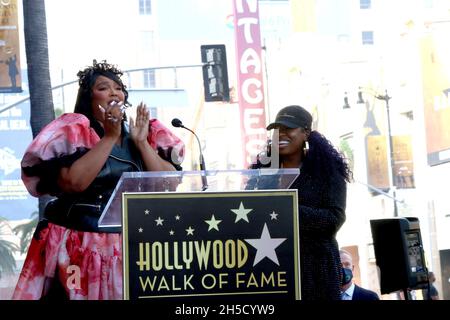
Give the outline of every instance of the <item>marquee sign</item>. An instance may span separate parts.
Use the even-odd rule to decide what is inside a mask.
[[[244,167],[247,167],[254,162],[252,158],[262,150],[267,140],[264,93],[263,72],[263,63],[261,55],[261,40],[259,20],[259,8],[258,1],[252,0],[234,0],[233,5],[236,46],[237,88],[239,99],[242,139],[243,143]]]
[[[262,191],[182,193],[123,193],[123,252],[124,274],[124,298],[132,300],[143,299],[201,297],[201,298],[251,296],[260,299],[300,299],[299,241],[298,234],[298,206],[296,190],[268,190]]]

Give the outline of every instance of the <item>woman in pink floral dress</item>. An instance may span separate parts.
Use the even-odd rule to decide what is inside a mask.
[[[57,197],[47,204],[43,218],[38,224],[12,299],[122,299],[122,271],[121,234],[117,230],[99,231],[98,220],[115,186],[123,172],[136,171],[162,171],[181,170],[180,164],[184,151],[184,144],[156,119],[151,119],[146,104],[138,104],[135,121],[127,121],[124,110],[128,105],[128,93],[121,79],[122,72],[105,61],[98,63],[94,60],[93,65],[79,72],[79,89],[74,113],[64,114],[46,126],[33,141],[26,151],[22,161],[22,180],[33,197],[48,194]]]

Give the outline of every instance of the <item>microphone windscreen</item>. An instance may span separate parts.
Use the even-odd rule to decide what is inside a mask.
[[[182,127],[183,125],[181,120],[177,118],[173,118],[171,122],[172,126],[177,127]]]

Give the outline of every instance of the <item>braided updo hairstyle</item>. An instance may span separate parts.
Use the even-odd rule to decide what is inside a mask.
[[[100,136],[104,135],[103,129],[93,117],[91,102],[92,98],[92,88],[99,76],[104,76],[114,81],[120,85],[125,97],[124,105],[128,107],[132,105],[128,101],[128,92],[121,78],[124,73],[114,65],[108,63],[104,60],[98,63],[94,58],[92,66],[89,66],[77,73],[79,86],[76,103],[75,102],[74,112],[85,115],[90,121],[91,125]],[[124,120],[126,120],[126,116],[124,113]]]

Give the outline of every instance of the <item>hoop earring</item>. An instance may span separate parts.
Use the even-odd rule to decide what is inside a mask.
[[[306,156],[309,151],[309,142],[307,141],[305,141],[305,145],[303,149],[304,156]]]

